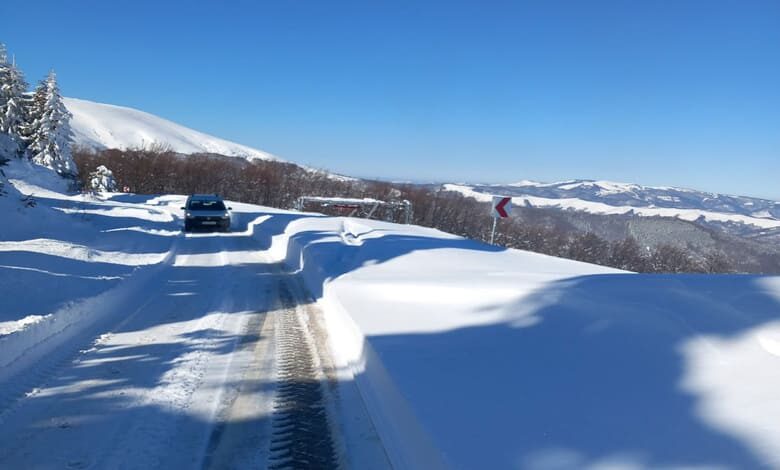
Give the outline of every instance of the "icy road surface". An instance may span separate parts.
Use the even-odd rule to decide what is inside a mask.
[[[179,197],[116,196],[111,200],[66,198],[50,194],[39,197],[37,212],[26,234],[23,222],[13,240],[0,242],[3,291],[17,285],[19,295],[3,302],[0,371],[0,469],[109,468],[275,468],[303,462],[330,467],[346,461],[338,432],[333,432],[337,390],[327,391],[328,352],[313,309],[300,285],[276,263],[268,262],[263,239],[254,233],[263,216],[255,212],[236,212],[233,233],[180,234]],[[298,416],[303,408],[315,415]],[[370,458],[381,466],[382,459]]]

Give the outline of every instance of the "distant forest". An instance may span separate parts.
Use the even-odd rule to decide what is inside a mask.
[[[299,196],[316,196],[370,198],[385,200],[409,200],[413,206],[412,223],[485,242],[489,240],[492,220],[487,205],[457,193],[430,186],[339,178],[325,172],[310,170],[291,163],[258,160],[252,161],[215,155],[180,155],[162,148],[94,151],[77,148],[73,153],[84,188],[90,187],[89,173],[102,164],[112,171],[118,188],[141,194],[164,194],[217,193],[230,200],[286,209],[292,208]],[[637,272],[652,273],[721,273],[744,272],[745,268],[720,249],[690,250],[668,243],[642,246],[632,237],[609,241],[590,231],[579,230],[562,222],[561,216],[548,209],[522,208],[515,216],[500,222],[495,241],[500,246],[525,250]],[[779,257],[750,268],[755,271],[780,272]],[[334,215],[346,215],[337,209],[324,207],[324,212]],[[373,217],[393,221],[393,214],[379,213]]]

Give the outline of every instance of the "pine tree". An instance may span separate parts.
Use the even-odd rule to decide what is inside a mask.
[[[113,172],[103,165],[97,167],[96,171],[89,174],[89,187],[94,192],[117,192],[117,184],[114,177]]]
[[[26,108],[24,95],[27,88],[27,85],[20,70],[16,67],[15,63],[8,63],[6,50],[4,45],[0,44],[0,132],[9,134],[17,144],[19,157],[23,152],[23,129],[25,125],[25,112]]]
[[[3,95],[0,99],[0,132],[4,132],[17,137],[21,137],[21,129],[25,121],[24,113],[25,109],[24,104],[24,94],[27,88],[27,85],[20,70],[13,64],[5,64],[5,66],[0,65],[0,95]]]
[[[2,88],[3,78],[3,72],[7,69],[8,65],[7,60],[7,53],[6,46],[2,43],[0,43],[0,109],[4,109],[7,104],[7,98],[6,98]]]
[[[74,178],[77,174],[77,168],[72,158],[70,146],[70,141],[72,137],[70,126],[71,113],[65,107],[57,85],[55,73],[52,71],[45,80],[41,81],[37,87],[29,104],[29,128],[27,129],[29,150],[33,162],[52,169],[63,176]]]

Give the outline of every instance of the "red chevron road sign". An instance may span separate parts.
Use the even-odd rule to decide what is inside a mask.
[[[495,218],[506,218],[510,215],[508,213],[511,208],[511,197],[506,197],[494,196],[492,202],[492,216]]]

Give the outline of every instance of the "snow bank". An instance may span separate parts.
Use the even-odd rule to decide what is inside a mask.
[[[125,302],[155,269],[169,262],[175,241],[181,232],[178,221],[172,213],[181,203],[181,197],[151,199],[144,196],[108,194],[103,197],[66,194],[67,182],[50,170],[15,158],[4,170],[8,177],[7,194],[0,198],[0,210],[7,219],[0,236],[0,360],[0,376],[8,378],[36,359],[87,330]]]
[[[135,275],[130,279],[114,288],[92,297],[67,302],[65,306],[51,313],[44,315],[30,315],[16,322],[6,322],[7,326],[4,332],[0,321],[0,372],[0,381],[12,376],[63,344],[78,336],[90,331],[92,326],[107,319],[107,316],[121,312],[116,306],[130,303],[133,297],[144,290],[144,284],[152,279],[161,266],[157,266],[155,270],[147,270]],[[169,264],[172,258],[170,252],[160,265]]]
[[[424,228],[329,217],[284,218],[277,222],[272,216],[259,227],[275,234],[270,253],[301,275],[315,298],[322,304],[339,365],[352,372],[392,462],[398,468],[574,468],[719,467],[750,468],[780,465],[780,423],[776,419],[780,384],[773,373],[780,361],[780,278],[744,276],[692,276],[638,275],[520,251],[500,249]]]

